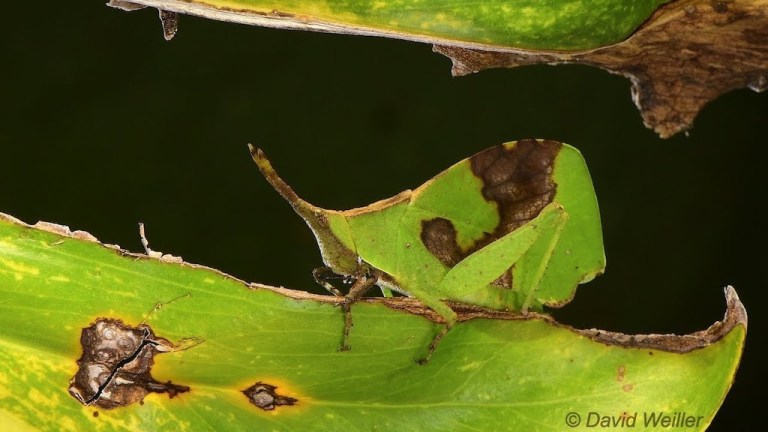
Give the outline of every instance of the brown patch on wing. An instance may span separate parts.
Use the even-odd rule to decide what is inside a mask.
[[[420,237],[422,242],[429,251],[444,264],[450,268],[456,265],[465,256],[457,242],[457,232],[453,224],[450,220],[443,218],[435,218],[427,221],[422,221],[422,225]]]
[[[491,232],[486,234],[467,250],[462,250],[458,244],[456,230],[452,222],[444,218],[437,218],[422,222],[421,239],[428,250],[446,266],[452,267],[467,256],[518,228],[538,216],[544,207],[553,201],[557,186],[552,179],[555,159],[562,146],[560,142],[530,139],[518,141],[511,149],[502,145],[488,149],[470,158],[472,172],[483,181],[482,193],[486,200],[496,203],[500,219],[499,225]],[[512,286],[512,272],[505,272],[493,284],[507,288]]]
[[[469,253],[463,252],[457,242],[457,233],[451,221],[444,218],[436,218],[422,222],[421,239],[426,248],[447,267],[451,268],[457,264],[465,257],[479,248],[475,245]],[[512,289],[512,275],[511,271],[506,271],[491,284],[504,288]]]
[[[472,171],[483,183],[482,194],[486,200],[496,203],[499,214],[500,222],[493,232],[487,233],[466,250],[462,250],[457,241],[457,232],[452,222],[444,218],[436,218],[422,222],[421,239],[426,248],[447,267],[451,268],[463,259],[476,251],[520,227],[538,216],[543,209],[554,200],[557,186],[552,177],[554,162],[562,146],[558,141],[528,139],[519,141],[511,148],[502,145],[488,149],[469,158]],[[505,289],[512,289],[512,266],[510,269],[498,277],[492,284]]]
[[[488,200],[497,203],[500,219],[499,226],[476,245],[477,249],[513,231],[536,217],[544,207],[553,201],[557,186],[552,179],[555,159],[563,144],[554,141],[544,140],[520,140],[511,148],[498,146],[482,152],[470,158],[473,173],[483,181],[482,195]]]

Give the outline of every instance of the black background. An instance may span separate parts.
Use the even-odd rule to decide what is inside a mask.
[[[579,289],[575,300],[555,315],[567,324],[633,333],[683,333],[703,329],[723,316],[723,286],[733,284],[750,313],[750,330],[743,360],[732,389],[710,430],[752,430],[761,424],[766,372],[760,357],[767,325],[761,311],[766,299],[768,254],[765,206],[767,194],[768,95],[741,89],[727,94],[705,108],[690,132],[664,141],[645,128],[630,98],[628,80],[582,66],[540,66],[488,71],[468,77],[451,78],[449,60],[431,52],[428,45],[393,40],[274,30],[182,17],[180,32],[172,42],[164,42],[154,9],[126,14],[97,2],[59,2],[38,12],[19,2],[4,6],[0,35],[3,46],[0,140],[0,210],[32,223],[41,219],[88,231],[105,242],[141,251],[136,222],[145,222],[152,249],[183,256],[187,261],[212,266],[245,280],[320,292],[309,272],[321,264],[313,238],[304,224],[261,178],[246,149],[249,142],[263,148],[282,175],[304,198],[322,207],[343,209],[361,206],[417,186],[451,164],[487,147],[528,136],[560,140],[577,146],[587,158],[601,205],[608,265],[605,275]]]

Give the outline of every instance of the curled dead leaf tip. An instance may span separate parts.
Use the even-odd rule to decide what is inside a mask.
[[[731,327],[740,324],[747,330],[748,328],[748,318],[746,310],[737,293],[733,286],[728,285],[724,289],[727,305],[726,315],[723,321],[733,323]]]

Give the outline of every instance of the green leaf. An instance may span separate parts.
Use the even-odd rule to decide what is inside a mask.
[[[29,227],[7,216],[0,219],[0,424],[15,430],[287,430],[567,430],[565,421],[581,416],[581,431],[594,414],[617,417],[637,413],[635,430],[656,430],[644,424],[650,414],[666,413],[671,421],[682,413],[697,425],[685,430],[705,430],[729,389],[741,354],[746,330],[746,315],[733,290],[728,291],[728,312],[724,321],[705,331],[685,336],[625,336],[606,332],[573,330],[540,315],[518,316],[465,307],[456,309],[462,321],[444,339],[427,366],[414,363],[436,330],[435,315],[412,298],[378,299],[355,305],[354,351],[337,352],[343,320],[334,306],[340,299],[257,285],[250,286],[211,269],[141,256],[98,244],[86,234],[51,225]],[[186,338],[204,339],[200,345],[157,355],[151,373],[157,381],[189,386],[191,390],[170,399],[164,394],[149,394],[143,403],[110,410],[84,406],[67,392],[81,355],[80,332],[100,317],[118,318],[135,327],[145,319],[156,335],[175,344]],[[241,392],[257,382],[273,385],[281,396],[297,399],[296,404],[264,411],[251,404]]]
[[[327,0],[322,2],[305,0],[112,0],[109,5],[131,11],[138,5],[154,7],[160,10],[190,14],[221,20],[272,27],[391,37],[447,45],[491,49],[514,48],[560,50],[571,50],[595,48],[621,41],[650,17],[656,8],[670,0],[485,0],[477,3],[458,0]],[[175,29],[165,33],[173,37]]]

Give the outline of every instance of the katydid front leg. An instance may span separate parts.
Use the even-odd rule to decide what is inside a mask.
[[[368,271],[355,281],[345,297],[341,305],[344,313],[345,322],[342,345],[339,351],[349,351],[350,347],[348,341],[350,332],[353,325],[351,311],[351,305],[360,300],[378,281],[378,273],[371,274]]]
[[[448,271],[441,281],[438,290],[446,299],[471,304],[483,304],[502,309],[506,304],[494,304],[486,288],[528,254],[532,249],[543,243],[545,251],[542,262],[537,264],[534,276],[526,278],[526,283],[518,288],[513,281],[513,288],[518,298],[523,299],[522,304],[523,308],[527,308],[545,269],[550,256],[568,219],[568,215],[558,203],[552,203],[543,209],[539,215],[529,223],[509,233],[465,258]],[[440,341],[457,321],[456,313],[436,297],[428,293],[419,293],[420,300],[446,320],[446,324],[430,343],[428,354],[418,362],[423,365],[428,362]],[[540,258],[538,253],[534,258]]]
[[[340,297],[344,296],[341,291],[331,284],[331,280],[339,280],[345,283],[349,283],[350,278],[336,273],[329,267],[320,267],[313,270],[312,273],[315,282],[324,288],[329,292],[335,296]]]
[[[350,347],[348,342],[350,333],[353,323],[351,313],[351,306],[358,301],[377,283],[380,276],[380,272],[365,268],[361,268],[358,276],[347,276],[334,273],[333,270],[327,267],[322,267],[314,270],[313,275],[315,281],[335,296],[344,297],[343,301],[340,305],[344,313],[345,323],[343,333],[343,339],[339,351],[349,351]],[[335,279],[340,279],[347,284],[351,281],[352,285],[346,295],[343,294],[329,282]]]

